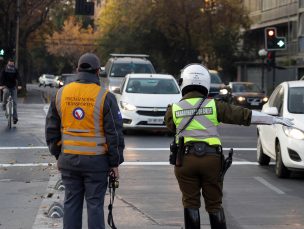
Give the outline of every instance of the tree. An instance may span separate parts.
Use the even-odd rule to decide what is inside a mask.
[[[249,24],[248,16],[242,7],[241,0],[204,0],[121,0],[108,0],[102,10],[101,17],[98,23],[101,32],[99,53],[105,58],[111,52],[145,52],[151,55],[151,59],[161,69],[172,74],[178,74],[180,69],[189,63],[201,61],[210,68],[224,68],[232,72],[233,61],[237,59],[241,37],[241,28],[246,28]]]
[[[64,23],[63,27],[61,31],[55,32],[51,35],[47,37],[46,42],[46,46],[49,53],[55,56],[60,57],[66,59],[71,67],[75,69],[78,59],[80,55],[86,52],[94,52],[97,46],[96,43],[96,35],[92,27],[89,25],[87,29],[83,28],[80,22],[76,20],[75,16],[70,16]]]

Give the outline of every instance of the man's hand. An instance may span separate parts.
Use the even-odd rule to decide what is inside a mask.
[[[118,167],[112,167],[110,170],[114,172],[115,177],[118,179],[119,177],[119,172]]]
[[[281,124],[285,126],[292,126],[295,124],[291,121],[294,119],[279,117],[274,117],[274,124]]]

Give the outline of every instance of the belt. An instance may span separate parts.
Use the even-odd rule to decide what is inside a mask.
[[[187,144],[185,147],[185,154],[194,154],[198,156],[202,156],[207,154],[210,155],[221,154],[222,152],[222,147],[220,146],[211,146],[206,143],[202,142],[199,142],[195,143]]]

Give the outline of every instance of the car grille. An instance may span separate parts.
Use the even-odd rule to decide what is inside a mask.
[[[165,125],[164,121],[162,124],[148,124],[147,121],[139,121],[141,122],[137,123],[137,125],[141,125],[154,126],[164,126]]]
[[[248,97],[247,100],[248,103],[256,102],[260,103],[261,102],[261,98],[253,97]]]
[[[147,116],[164,116],[166,112],[167,111],[161,111],[145,110],[139,110],[136,112],[140,115]]]

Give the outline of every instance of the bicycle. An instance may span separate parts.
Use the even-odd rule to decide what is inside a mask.
[[[12,96],[10,90],[9,93],[10,93],[8,98],[7,99],[6,107],[5,111],[5,115],[8,121],[8,128],[11,129],[12,127],[13,114],[14,112],[13,105],[13,101]],[[2,90],[4,89],[3,87]]]

